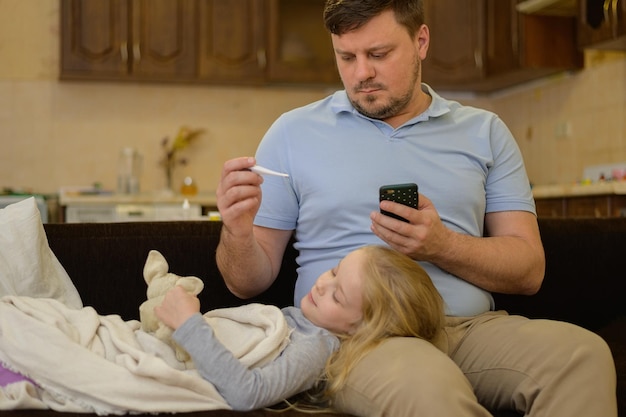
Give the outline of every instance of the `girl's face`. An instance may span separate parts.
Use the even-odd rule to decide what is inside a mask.
[[[335,268],[320,275],[312,289],[301,301],[301,308],[305,317],[318,326],[337,334],[351,334],[362,319],[362,265],[365,254],[360,250],[356,250],[347,255]]]

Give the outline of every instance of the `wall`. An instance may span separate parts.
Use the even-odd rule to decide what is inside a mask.
[[[0,187],[24,188],[46,193],[55,192],[61,186],[101,183],[107,188],[114,188],[118,153],[123,146],[135,146],[144,156],[143,191],[159,190],[164,184],[164,175],[158,164],[161,154],[160,141],[166,136],[173,136],[181,125],[206,129],[206,133],[188,152],[190,164],[177,172],[178,178],[189,174],[196,179],[201,191],[215,190],[223,161],[231,157],[253,154],[262,135],[276,117],[284,111],[326,96],[330,91],[310,88],[245,88],[206,86],[63,82],[58,81],[59,53],[59,0],[0,0]],[[536,184],[575,181],[586,164],[626,161],[626,58],[624,54],[594,54],[588,54],[589,69],[573,75],[562,77],[507,91],[488,98],[456,95],[460,102],[495,109],[512,129],[524,154],[531,179]],[[554,133],[568,123],[572,133],[563,137]]]
[[[0,0],[0,187],[23,188],[45,193],[56,192],[60,186],[90,185],[98,181],[106,188],[115,189],[117,159],[120,149],[132,145],[144,155],[143,191],[159,190],[165,185],[165,176],[158,163],[162,155],[161,140],[167,136],[173,137],[182,125],[205,129],[206,133],[185,152],[190,164],[177,170],[178,180],[189,174],[196,180],[201,191],[215,190],[223,161],[236,156],[253,155],[259,140],[276,117],[285,111],[321,98],[329,94],[325,89],[247,88],[233,88],[209,86],[66,82],[59,82],[59,0]]]
[[[587,51],[585,55],[585,70],[528,85],[491,97],[490,104],[508,125],[514,134],[524,155],[531,182],[538,184],[569,183],[582,180],[583,168],[592,165],[601,165],[626,162],[626,52],[613,52]]]

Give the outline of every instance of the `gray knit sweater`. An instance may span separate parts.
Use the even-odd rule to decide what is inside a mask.
[[[293,307],[288,307],[281,310],[285,316],[288,326],[293,330],[290,336],[290,342],[276,359],[260,368],[249,369],[238,361],[215,337],[212,329],[199,313],[189,319],[173,333],[174,340],[188,352],[202,377],[211,382],[234,410],[252,410],[276,404],[281,400],[311,388],[321,375],[327,359],[339,345],[339,339],[328,331],[316,326],[304,317],[300,309]]]

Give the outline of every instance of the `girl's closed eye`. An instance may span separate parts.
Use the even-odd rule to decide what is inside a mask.
[[[335,291],[333,291],[332,298],[335,303],[340,304],[341,304],[341,303],[337,296],[337,292]]]

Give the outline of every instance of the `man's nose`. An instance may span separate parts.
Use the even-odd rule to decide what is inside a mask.
[[[374,78],[375,74],[374,68],[368,60],[363,58],[357,58],[355,66],[355,77],[360,81],[370,80],[368,79]]]

